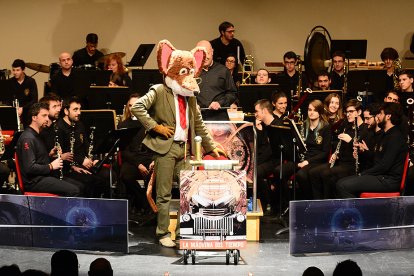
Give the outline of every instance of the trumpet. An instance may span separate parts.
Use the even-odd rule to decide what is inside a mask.
[[[250,85],[250,78],[252,74],[254,71],[254,59],[252,55],[247,55],[242,65],[242,84],[246,84],[249,83]]]

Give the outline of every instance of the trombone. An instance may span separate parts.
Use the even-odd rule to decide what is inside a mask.
[[[252,55],[246,55],[245,59],[242,65],[242,83],[240,84],[250,84],[250,78],[254,71],[254,59]]]

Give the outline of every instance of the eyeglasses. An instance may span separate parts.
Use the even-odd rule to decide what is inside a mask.
[[[283,62],[286,64],[296,64],[296,61],[289,61],[291,62],[288,61]]]
[[[356,110],[346,110],[346,114],[350,114],[356,112]]]

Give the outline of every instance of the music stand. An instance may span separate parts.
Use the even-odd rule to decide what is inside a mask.
[[[141,69],[142,69],[151,53],[155,45],[156,44],[140,44],[134,55],[128,65],[130,67],[141,67]]]
[[[366,58],[367,46],[367,40],[331,40],[331,56],[334,52],[339,51],[341,51],[345,53],[346,60],[347,59],[364,59]]]
[[[109,169],[110,185],[109,189],[110,193],[110,198],[112,198],[112,190],[113,186],[112,179],[112,162],[115,158],[119,151],[123,150],[130,144],[132,139],[135,137],[139,130],[139,128],[123,128],[121,129],[113,130],[108,133],[101,144],[99,144],[94,152],[96,154],[106,154],[104,158],[95,165],[91,170],[94,174],[98,173],[104,164],[109,164]]]
[[[97,86],[91,86],[87,97],[88,105],[88,109],[96,110],[101,109],[112,109],[116,111],[116,114],[122,114],[124,109],[124,105],[128,102],[129,97],[131,93],[129,87],[119,87]]]
[[[273,93],[276,92],[279,85],[277,84],[252,84],[248,85],[240,85],[238,95],[239,101],[241,106],[244,113],[255,113],[254,105],[258,100],[263,99],[268,99],[270,102]]]
[[[305,144],[293,119],[288,119],[289,127],[285,126],[271,126],[270,131],[269,139],[271,144],[272,150],[280,153],[280,166],[279,179],[282,187],[283,175],[283,156],[285,156],[285,159],[292,161],[294,165],[293,168],[293,174],[291,175],[295,176],[296,172],[296,158],[297,152],[304,152],[307,150]],[[283,225],[287,225],[283,218],[283,217],[289,210],[289,206],[282,214],[282,193],[280,193],[280,209],[281,213],[279,217]],[[293,200],[297,199],[296,198],[296,179],[293,177],[293,186],[292,184],[293,192]],[[278,235],[289,231],[289,227],[287,226],[275,232],[277,236]]]
[[[17,116],[16,108],[11,106],[0,106],[0,125],[3,131],[4,130],[12,130],[17,131],[18,129]]]

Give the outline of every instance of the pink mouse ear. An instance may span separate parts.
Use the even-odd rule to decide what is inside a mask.
[[[200,73],[205,61],[207,53],[204,47],[196,47],[191,51],[196,61],[196,68],[195,76],[197,77]]]
[[[158,65],[160,72],[164,74],[165,76],[167,73],[169,60],[172,52],[176,50],[174,46],[167,40],[162,40],[158,43],[157,50],[157,59]]]

